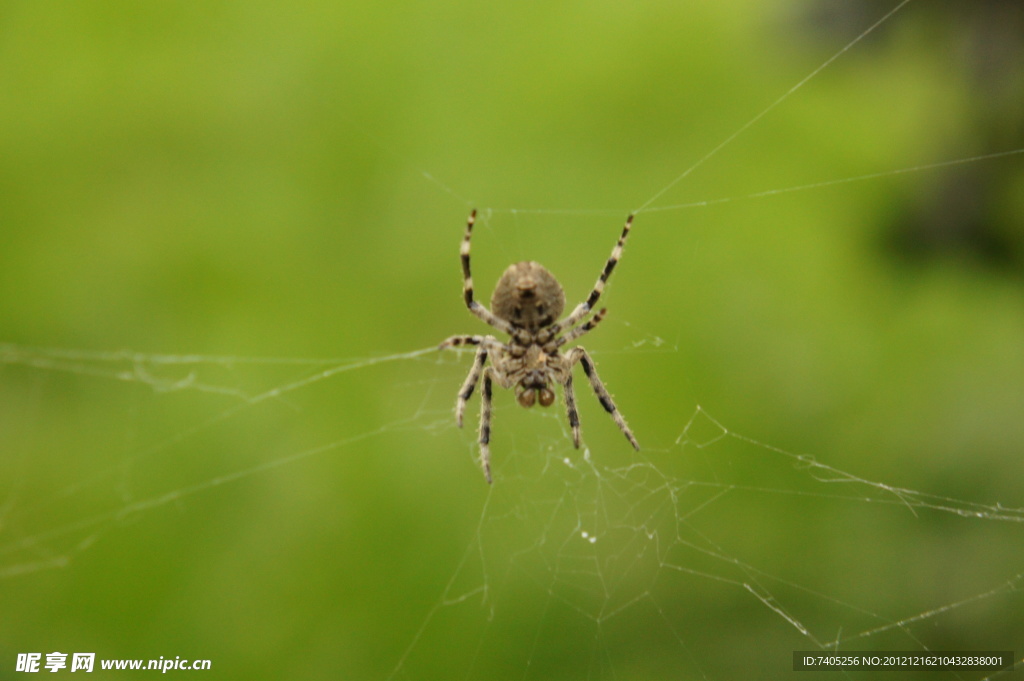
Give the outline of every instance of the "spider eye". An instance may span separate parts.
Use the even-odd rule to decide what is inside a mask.
[[[542,407],[546,407],[551,406],[555,399],[555,395],[550,389],[544,388],[537,391],[539,395],[539,401]]]
[[[533,390],[528,389],[519,393],[517,397],[519,404],[525,408],[533,407],[536,395]]]

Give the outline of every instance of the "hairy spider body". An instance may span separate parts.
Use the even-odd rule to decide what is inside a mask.
[[[568,418],[575,448],[580,447],[580,427],[573,386],[572,369],[577,363],[581,365],[599,401],[635,449],[639,450],[639,445],[597,374],[593,361],[584,348],[576,346],[563,355],[559,350],[561,346],[589,332],[603,319],[606,310],[602,309],[582,324],[593,308],[620,257],[633,220],[632,214],[627,220],[621,235],[591,293],[564,319],[557,321],[566,306],[563,288],[548,270],[536,262],[526,261],[509,266],[496,285],[489,310],[475,300],[470,267],[470,244],[476,210],[470,214],[460,250],[464,282],[464,300],[470,311],[482,320],[511,337],[507,344],[492,335],[461,335],[447,338],[440,348],[470,345],[478,346],[472,367],[457,396],[456,423],[462,428],[465,407],[478,382],[483,378],[479,440],[481,465],[488,483],[492,481],[489,449],[493,382],[505,389],[514,389],[518,403],[527,409],[537,403],[546,408],[555,402],[554,383],[563,386]],[[492,364],[484,366],[489,357]]]

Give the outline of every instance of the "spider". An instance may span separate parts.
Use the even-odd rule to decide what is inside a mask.
[[[492,383],[515,391],[518,403],[527,409],[537,403],[544,407],[551,406],[555,400],[552,384],[562,384],[574,446],[580,448],[580,425],[573,386],[572,367],[580,363],[599,401],[634,448],[639,450],[639,444],[597,374],[593,360],[583,347],[577,346],[560,355],[559,348],[593,329],[606,316],[605,308],[577,327],[591,312],[620,257],[634,217],[628,216],[621,234],[592,291],[566,318],[558,320],[565,306],[565,296],[562,287],[548,270],[536,262],[524,261],[509,266],[498,281],[492,297],[490,310],[475,300],[470,268],[470,243],[476,215],[475,209],[469,216],[460,252],[464,280],[463,291],[466,306],[478,318],[510,337],[507,343],[491,335],[455,335],[442,342],[439,349],[468,345],[478,346],[471,369],[458,393],[455,412],[457,426],[462,427],[465,407],[479,380],[483,376],[479,438],[480,463],[488,483],[492,482],[489,447],[491,424]],[[489,356],[492,365],[484,367]]]

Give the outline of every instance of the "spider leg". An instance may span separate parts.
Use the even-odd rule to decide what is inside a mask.
[[[564,391],[569,423],[572,431],[574,445],[577,450],[580,446],[580,429],[579,416],[576,404],[571,373],[567,375],[567,379],[564,385]]]
[[[480,463],[488,484],[492,483],[492,479],[490,467],[490,453],[489,446],[492,403],[492,367],[486,367],[483,372],[483,386],[481,394],[481,410],[479,436]]]
[[[594,287],[585,301],[579,304],[569,316],[554,325],[554,333],[563,328],[571,327],[578,323],[590,312],[602,294],[605,285],[612,273],[622,254],[625,242],[629,234],[634,216],[630,215],[627,219],[622,232]]]
[[[487,350],[483,345],[477,350],[471,369],[459,391],[457,399],[455,412],[457,425],[461,428],[463,425],[463,417],[467,401],[471,396],[480,377],[483,367],[488,355]]]
[[[607,311],[606,308],[602,308],[596,315],[584,324],[578,327],[572,329],[566,333],[566,335],[558,339],[556,343],[557,348],[580,337],[594,328],[604,317]]]
[[[460,254],[464,281],[463,286],[463,291],[465,303],[470,311],[484,322],[507,334],[514,335],[514,330],[511,324],[495,315],[483,305],[474,299],[474,290],[470,265],[470,244],[473,226],[475,222],[476,213],[474,209],[467,220],[466,231],[460,247]]]
[[[612,417],[626,438],[636,450],[641,449],[624,418],[618,410],[611,396],[598,376],[593,360],[583,347],[577,346],[570,350],[566,356],[570,369],[577,361],[581,364],[599,401],[604,408]]]
[[[459,427],[463,427],[463,419],[466,403],[473,393],[488,355],[488,350],[508,350],[507,346],[492,336],[467,335],[451,336],[438,346],[443,349],[465,345],[474,345],[478,346],[471,369],[459,391],[456,406],[456,420]]]
[[[499,349],[508,351],[508,346],[492,336],[470,335],[458,335],[447,338],[439,345],[439,349],[444,349],[466,345],[476,345],[489,350],[494,350]]]

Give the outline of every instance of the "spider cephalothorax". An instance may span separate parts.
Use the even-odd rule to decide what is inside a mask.
[[[621,235],[591,293],[564,319],[557,321],[566,306],[562,287],[548,270],[536,262],[526,261],[510,265],[496,285],[489,310],[475,300],[470,268],[470,243],[476,212],[470,214],[460,250],[464,281],[464,300],[470,311],[485,322],[510,336],[508,343],[503,343],[493,336],[465,335],[447,338],[440,348],[468,345],[478,346],[473,365],[459,393],[456,405],[456,421],[461,428],[466,404],[482,374],[483,382],[479,441],[481,462],[487,481],[491,482],[489,445],[490,431],[492,381],[496,381],[502,388],[515,390],[518,403],[526,408],[538,403],[545,408],[555,401],[553,384],[563,385],[568,416],[575,448],[580,446],[580,428],[573,387],[571,369],[577,362],[581,364],[601,404],[612,417],[634,448],[639,449],[639,445],[597,374],[593,361],[584,348],[578,346],[561,355],[558,348],[592,330],[604,317],[606,310],[602,309],[584,322],[603,291],[604,286],[620,257],[634,217],[627,219]],[[491,366],[484,366],[489,355]]]

